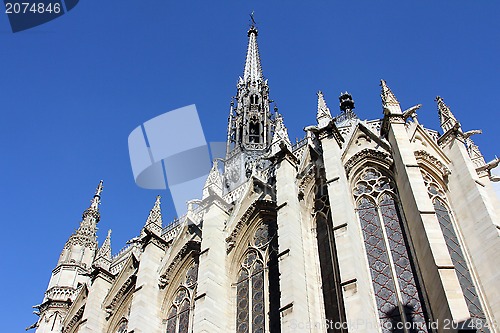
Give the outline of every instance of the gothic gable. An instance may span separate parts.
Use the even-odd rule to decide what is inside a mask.
[[[78,293],[75,299],[72,303],[65,318],[62,323],[63,327],[62,333],[75,332],[80,323],[85,307],[88,295],[88,289],[86,284],[82,284],[80,288]]]
[[[375,134],[372,130],[367,127],[361,122],[359,122],[353,132],[349,140],[344,149],[342,157],[344,164],[348,161],[354,156],[360,152],[364,150],[369,149],[373,151],[377,151],[383,153],[390,153],[390,147],[388,143]]]
[[[420,125],[416,125],[409,128],[410,132],[409,133],[410,141],[416,154],[417,151],[423,151],[427,152],[430,156],[434,156],[441,164],[447,165],[451,162],[444,152],[439,146],[434,138],[432,138],[428,131]]]
[[[107,318],[109,318],[113,315],[123,302],[127,294],[134,288],[136,280],[136,275],[138,268],[139,262],[132,253],[127,260],[123,268],[116,278],[113,284],[103,302],[103,308],[105,308],[107,313]]]

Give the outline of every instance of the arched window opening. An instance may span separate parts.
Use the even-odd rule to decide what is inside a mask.
[[[475,284],[462,248],[461,242],[455,229],[452,215],[448,207],[445,192],[443,188],[434,178],[431,174],[424,170],[420,170],[428,191],[428,194],[433,203],[435,212],[449,252],[451,259],[456,271],[458,278],[469,312],[471,319],[473,319],[472,323],[477,328],[477,332],[490,332],[486,324],[486,317],[480,302]]]
[[[174,300],[169,312],[167,319],[167,328],[166,333],[187,333],[189,329],[190,302],[190,295],[188,290],[182,287],[177,293]]]
[[[364,169],[358,177],[353,190],[354,197],[357,201],[357,211],[362,230],[380,320],[383,332],[394,332],[396,326],[419,328],[414,330],[405,330],[405,332],[428,332],[426,323],[427,319],[423,298],[413,261],[401,213],[396,198],[394,182],[375,168],[369,167]]]
[[[260,128],[260,124],[257,122],[250,122],[249,127],[249,142],[252,143],[260,143],[260,132],[261,132]]]
[[[188,268],[180,285],[174,296],[166,318],[166,333],[188,333],[190,330],[190,319],[194,304],[192,298],[195,293],[198,275],[198,261],[196,257],[195,259]]]
[[[280,320],[279,277],[277,252],[276,222],[274,217],[261,223],[254,232],[246,252],[241,259],[235,285],[236,289],[236,333],[251,333],[280,332]]]
[[[264,332],[265,326],[264,286],[264,267],[263,263],[259,258],[257,252],[251,251],[245,256],[239,276],[237,284],[237,333],[256,332]]]
[[[343,300],[339,266],[338,261],[329,200],[326,184],[318,181],[316,188],[316,194],[314,206],[314,210],[316,221],[316,226],[318,250],[320,265],[325,315],[331,322],[342,323],[346,323]],[[328,327],[328,332],[345,332],[344,325],[336,326],[332,325]]]

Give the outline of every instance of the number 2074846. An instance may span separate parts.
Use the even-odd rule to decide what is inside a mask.
[[[57,2],[53,3],[34,3],[16,2],[12,3],[8,2],[5,5],[5,14],[39,14],[50,13],[59,14],[61,11],[61,4]]]

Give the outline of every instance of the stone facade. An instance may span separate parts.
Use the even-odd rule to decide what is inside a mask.
[[[435,332],[468,330],[472,325],[478,332],[499,332],[500,314],[500,235],[499,202],[492,188],[491,169],[498,165],[499,159],[487,164],[470,137],[479,131],[463,132],[460,124],[442,98],[436,98],[443,133],[425,128],[417,119],[418,105],[404,111],[385,81],[381,81],[383,118],[363,122],[355,116],[353,98],[346,92],[340,96],[340,113],[333,117],[322,93],[318,91],[317,124],[305,127],[306,137],[292,146],[283,117],[270,107],[268,82],[263,76],[257,43],[258,30],[252,26],[248,32],[249,41],[244,75],[238,79],[236,96],[231,105],[226,156],[223,161],[215,161],[199,200],[189,201],[187,215],[164,227],[158,197],[139,236],[129,241],[129,245],[115,256],[111,256],[111,233],[99,249],[96,236],[102,185],[101,181],[89,208],[85,211],[79,229],[69,238],[53,271],[43,302],[37,306],[39,319],[32,327],[39,333],[72,333],[295,332]]]

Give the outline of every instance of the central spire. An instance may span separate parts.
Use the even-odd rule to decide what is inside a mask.
[[[249,177],[256,164],[261,163],[261,157],[265,155],[272,142],[273,117],[270,109],[269,88],[267,80],[263,77],[257,41],[258,32],[252,15],[252,21],[248,34],[248,46],[243,77],[239,77],[237,84],[237,92],[231,103],[229,115],[226,157],[224,167],[224,181],[226,193],[231,191],[246,181]]]
[[[245,66],[243,78],[244,82],[250,81],[252,82],[264,79],[263,78],[261,64],[257,41],[258,31],[253,23],[248,31],[248,46]]]

